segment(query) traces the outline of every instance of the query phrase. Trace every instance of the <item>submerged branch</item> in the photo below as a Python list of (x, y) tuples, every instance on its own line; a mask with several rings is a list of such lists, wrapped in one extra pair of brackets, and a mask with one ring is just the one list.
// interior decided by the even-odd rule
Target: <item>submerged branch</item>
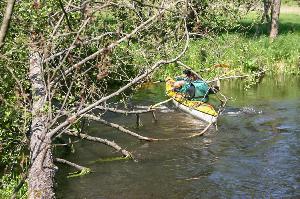
[(197, 137), (198, 136), (202, 136), (209, 128), (213, 123), (209, 123), (206, 127), (207, 128), (203, 129), (200, 133), (197, 133), (187, 137), (185, 137), (185, 139), (190, 138)]
[(55, 158), (54, 161), (60, 163), (66, 164), (72, 167), (73, 167), (79, 171), (81, 172), (79, 173), (74, 174), (76, 173), (74, 173), (69, 176), (70, 177), (80, 176), (85, 175), (91, 172), (91, 169), (90, 169), (86, 167), (81, 166), (72, 162), (68, 161), (64, 159), (59, 158)]
[(203, 135), (209, 128), (213, 123), (209, 123), (200, 133), (193, 134), (189, 136), (174, 138), (153, 138), (145, 137), (128, 130), (121, 126), (117, 124), (108, 122), (98, 117), (91, 115), (85, 114), (84, 116), (95, 121), (98, 121), (104, 123), (105, 125), (112, 126), (110, 127), (116, 128), (121, 131), (128, 134), (138, 138), (138, 139), (148, 141), (167, 141), (174, 140), (187, 139)]
[(194, 134), (193, 134), (189, 136), (174, 138), (170, 138), (160, 139), (157, 141), (164, 141), (177, 140), (184, 139), (188, 139), (196, 137), (201, 136), (206, 132), (213, 123), (209, 123), (201, 132)]

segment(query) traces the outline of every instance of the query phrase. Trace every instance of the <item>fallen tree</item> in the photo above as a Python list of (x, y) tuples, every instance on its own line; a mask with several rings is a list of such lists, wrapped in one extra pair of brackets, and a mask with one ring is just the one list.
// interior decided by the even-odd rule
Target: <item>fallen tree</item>
[[(25, 2), (18, 2), (15, 7), (15, 18), (11, 19), (12, 27), (16, 28), (13, 24), (21, 20), (29, 20), (20, 25), (24, 28), (19, 36), (22, 42), (18, 43), (11, 43), (12, 36), (9, 31), (1, 61), (7, 64), (7, 68), (19, 83), (16, 88), (22, 101), (18, 110), (23, 113), (23, 128), (19, 131), (28, 134), (30, 155), (28, 169), (28, 198), (55, 198), (54, 184), (54, 177), (57, 169), (55, 162), (63, 163), (85, 172), (86, 168), (53, 155), (54, 141), (62, 135), (74, 137), (106, 145), (120, 152), (123, 157), (132, 159), (132, 154), (113, 141), (103, 138), (91, 136), (80, 131), (76, 133), (75, 128), (81, 128), (80, 124), (83, 117), (96, 120), (142, 140), (153, 141), (157, 139), (144, 137), (121, 126), (90, 115), (96, 110), (103, 109), (123, 113), (127, 112), (109, 108), (104, 105), (129, 89), (133, 89), (156, 70), (180, 59), (187, 49), (189, 44), (189, 35), (186, 22), (186, 1), (168, 2), (163, 1), (147, 6), (141, 2), (117, 1), (94, 2), (88, 1), (76, 1), (42, 2), (36, 1), (33, 5)], [(8, 47), (14, 44), (16, 48), (25, 42), (27, 48), (23, 57), (12, 57)], [(148, 60), (139, 66), (138, 59)], [(29, 13), (20, 13), (24, 9), (29, 9)], [(141, 114), (143, 111), (125, 113)], [(16, 69), (16, 63), (20, 63), (20, 69)], [(177, 21), (169, 23), (175, 17)], [(26, 26), (31, 28), (25, 30)], [(135, 51), (138, 46), (139, 51)]]

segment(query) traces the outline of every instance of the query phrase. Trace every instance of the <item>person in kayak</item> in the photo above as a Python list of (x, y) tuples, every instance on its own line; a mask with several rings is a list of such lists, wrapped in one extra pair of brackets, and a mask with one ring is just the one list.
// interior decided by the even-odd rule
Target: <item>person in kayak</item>
[(175, 78), (175, 81), (173, 85), (173, 89), (175, 92), (182, 93), (188, 100), (197, 101), (208, 102), (209, 98), (209, 94), (213, 94), (217, 92), (219, 89), (218, 87), (210, 87), (206, 82), (201, 79), (190, 70), (184, 70), (183, 72), (185, 76), (180, 76)]

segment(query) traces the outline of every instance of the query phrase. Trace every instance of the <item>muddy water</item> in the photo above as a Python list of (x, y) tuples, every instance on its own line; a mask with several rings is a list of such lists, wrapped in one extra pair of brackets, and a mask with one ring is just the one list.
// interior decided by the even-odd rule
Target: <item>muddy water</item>
[[(101, 159), (119, 155), (115, 152), (99, 144), (85, 142), (78, 142), (75, 146), (75, 153), (68, 154), (65, 158), (69, 160), (91, 168), (94, 172), (85, 176), (73, 178), (66, 178), (67, 173), (73, 170), (63, 166), (58, 175), (58, 188), (57, 192), (59, 198), (103, 198), (113, 199), (122, 198), (134, 199), (167, 198), (300, 198), (300, 99), (300, 79), (292, 77), (270, 77), (263, 79), (260, 84), (246, 91), (243, 88), (243, 83), (239, 81), (228, 81), (223, 83), (222, 90), (231, 99), (226, 110), (218, 122), (218, 132), (212, 127), (204, 136), (191, 139), (149, 143), (140, 141), (97, 123), (91, 123), (87, 130), (89, 134), (113, 140), (134, 154), (136, 160), (103, 161)], [(142, 127), (135, 128), (135, 116), (122, 116), (115, 114), (110, 114), (106, 116), (108, 120), (119, 123), (134, 131), (146, 136), (165, 138), (186, 136), (199, 132), (204, 128), (205, 124), (173, 108), (170, 103), (165, 108), (157, 112), (158, 122), (154, 122), (152, 116), (148, 114), (142, 116)], [(163, 86), (155, 85), (146, 88), (137, 94), (129, 105), (148, 105), (166, 99), (163, 93)]]

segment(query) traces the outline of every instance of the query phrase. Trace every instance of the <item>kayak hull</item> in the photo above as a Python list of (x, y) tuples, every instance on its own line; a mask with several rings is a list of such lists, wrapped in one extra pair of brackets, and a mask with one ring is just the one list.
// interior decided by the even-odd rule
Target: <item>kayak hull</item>
[(209, 123), (215, 123), (217, 121), (217, 117), (215, 116), (210, 115), (196, 110), (187, 106), (184, 105), (177, 101), (173, 99), (172, 100), (172, 101), (177, 108), (185, 112), (186, 113), (187, 113), (198, 119), (202, 120)]

